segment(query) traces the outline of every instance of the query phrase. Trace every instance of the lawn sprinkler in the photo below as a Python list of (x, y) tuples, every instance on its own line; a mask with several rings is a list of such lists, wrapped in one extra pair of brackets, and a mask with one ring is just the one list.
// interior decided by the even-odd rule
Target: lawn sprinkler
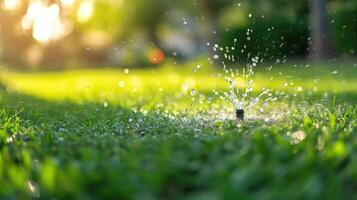
[(243, 121), (244, 119), (244, 110), (242, 109), (238, 109), (240, 108), (236, 109), (236, 116), (238, 121)]

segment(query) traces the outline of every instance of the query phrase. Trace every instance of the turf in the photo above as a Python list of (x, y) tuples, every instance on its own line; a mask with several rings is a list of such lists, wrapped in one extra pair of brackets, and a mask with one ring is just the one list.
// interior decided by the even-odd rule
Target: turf
[[(193, 199), (357, 199), (357, 105), (357, 67), (352, 64), (341, 64), (313, 66), (291, 65), (273, 66), (272, 70), (266, 70), (266, 66), (257, 67), (254, 84), (257, 92), (263, 88), (270, 88), (276, 100), (264, 106), (260, 104), (248, 111), (246, 121), (239, 123), (232, 119), (233, 109), (212, 91), (227, 91), (227, 83), (214, 75), (221, 71), (204, 65), (198, 70), (194, 62), (185, 66), (166, 66), (161, 68), (132, 70), (128, 73), (118, 69), (78, 70), (30, 73), (20, 72), (2, 72), (1, 77), (6, 88), (0, 90), (0, 199)], [(222, 115), (228, 115), (228, 119), (221, 120)], [(213, 111), (223, 107), (218, 113)], [(242, 88), (245, 80), (237, 80), (242, 82)]]

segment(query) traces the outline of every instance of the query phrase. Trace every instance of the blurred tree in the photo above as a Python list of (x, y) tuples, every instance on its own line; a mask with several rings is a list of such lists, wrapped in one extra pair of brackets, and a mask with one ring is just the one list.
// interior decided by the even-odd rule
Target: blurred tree
[[(22, 68), (31, 66), (32, 67), (37, 67), (41, 65), (54, 64), (63, 67), (63, 51), (61, 37), (55, 37), (56, 31), (59, 32), (64, 31), (58, 29), (58, 24), (49, 22), (48, 17), (52, 19), (58, 8), (59, 18), (64, 15), (64, 11), (61, 0), (45, 0), (41, 1), (19, 0), (9, 0), (5, 1), (0, 1), (0, 51), (1, 49), (0, 55), (3, 61), (12, 65), (10, 66)], [(51, 5), (58, 5), (58, 7), (48, 7)], [(55, 25), (57, 29), (54, 30)], [(46, 16), (42, 15), (46, 13)]]
[(8, 63), (12, 63), (16, 65), (23, 65), (24, 61), (22, 58), (24, 51), (30, 42), (29, 40), (30, 38), (22, 33), (20, 27), (19, 23), (26, 11), (28, 4), (28, 0), (21, 1), (14, 1), (14, 3), (6, 5), (6, 1), (0, 1), (0, 49), (1, 53), (0, 55), (1, 60)]
[[(236, 0), (146, 0), (25, 0), (0, 0), (0, 57), (3, 61), (14, 63), (18, 66), (24, 64), (34, 65), (63, 67), (65, 63), (69, 63), (73, 66), (78, 66), (95, 63), (99, 65), (106, 64), (118, 64), (122, 60), (132, 60), (134, 65), (147, 64), (149, 51), (160, 49), (168, 55), (169, 51), (173, 55), (180, 55), (180, 49), (175, 48), (175, 42), (185, 46), (193, 45), (193, 50), (185, 55), (196, 56), (203, 52), (218, 53), (213, 51), (212, 47), (216, 44), (225, 47), (235, 45), (234, 50), (229, 50), (232, 54), (237, 55), (237, 59), (248, 61), (251, 55), (256, 55), (267, 60), (281, 60), (287, 57), (301, 58), (307, 55), (309, 50), (314, 59), (320, 59), (330, 56), (334, 51), (334, 46), (331, 38), (325, 0), (296, 1), (290, 0), (252, 0), (248, 1)], [(328, 5), (333, 22), (333, 33), (339, 52), (350, 55), (356, 53), (356, 16), (357, 4), (352, 0), (329, 0)], [(48, 8), (54, 5), (53, 13), (59, 11), (58, 18), (64, 27), (68, 27), (68, 34), (54, 34), (54, 27), (44, 16), (43, 12), (36, 12), (37, 22), (42, 22), (42, 26), (36, 31), (32, 20), (28, 28), (24, 28), (23, 20), (30, 8), (35, 2), (43, 4)], [(310, 22), (312, 42), (309, 48), (309, 22), (310, 18)], [(189, 45), (185, 44), (177, 35), (187, 39)], [(128, 59), (123, 59), (128, 48), (130, 51)], [(167, 46), (167, 38), (174, 42)], [(4, 1), (9, 2), (8, 6), (4, 6)], [(39, 61), (32, 64), (28, 60)], [(163, 32), (165, 28), (171, 32)], [(247, 37), (247, 29), (251, 31)]]
[[(131, 45), (135, 39), (149, 41), (152, 47), (157, 48), (165, 52), (165, 50), (161, 45), (159, 36), (157, 31), (159, 26), (166, 21), (165, 15), (170, 5), (168, 1), (156, 0), (145, 1), (137, 0), (95, 0), (95, 10), (90, 20), (83, 23), (79, 22), (75, 23), (79, 30), (74, 30), (78, 36), (97, 36), (101, 35), (104, 37), (88, 37), (87, 41), (99, 43), (104, 40), (108, 40), (107, 45), (103, 45), (103, 48), (99, 49), (95, 49), (95, 53), (103, 52), (102, 55), (102, 62), (107, 60), (107, 56), (113, 48), (116, 49), (119, 45), (121, 53), (123, 49), (129, 50)], [(136, 58), (130, 58), (136, 60), (138, 65), (147, 64), (148, 63), (141, 63), (143, 54), (148, 48), (142, 45), (140, 52), (136, 52)], [(87, 57), (94, 57), (93, 52), (86, 51), (84, 55)], [(141, 43), (141, 41), (135, 41), (137, 44)], [(148, 58), (145, 62), (149, 62)], [(126, 53), (123, 53), (122, 56)]]
[[(219, 20), (221, 15), (225, 8), (229, 6), (233, 6), (236, 1), (228, 0), (202, 0), (197, 2), (200, 9), (202, 9), (205, 21), (205, 24), (207, 28), (208, 26), (208, 30), (204, 36), (204, 40), (209, 44), (209, 51), (212, 55), (213, 58), (216, 53), (213, 47), (220, 42), (220, 31), (222, 30), (220, 26)], [(218, 60), (214, 59), (212, 60), (217, 64), (218, 64)]]
[(221, 46), (225, 47), (234, 45), (234, 49), (230, 49), (230, 53), (234, 55), (235, 61), (239, 61), (250, 62), (252, 56), (257, 56), (267, 61), (283, 61), (288, 57), (301, 58), (307, 54), (308, 42), (308, 9), (307, 2), (303, 1), (297, 1), (275, 0), (270, 1), (266, 0), (253, 0), (248, 2), (239, 3), (234, 6), (227, 7), (222, 13), (220, 23), (222, 27), (221, 34)]
[(230, 6), (232, 6), (235, 2), (236, 1), (224, 0), (202, 0), (200, 1), (201, 5), (201, 8), (205, 10), (206, 20), (209, 30), (207, 37), (208, 41), (209, 42), (213, 45), (218, 43), (219, 41), (219, 35), (218, 35), (220, 27), (219, 22), (219, 18), (222, 13), (220, 12), (224, 11), (225, 7)]
[(327, 11), (326, 4), (326, 0), (310, 0), (310, 16), (311, 38), (312, 38), (310, 50), (310, 55), (312, 59), (317, 60), (321, 60), (327, 58), (331, 58), (335, 54), (335, 50), (334, 43), (331, 36), (330, 23)]
[(165, 14), (168, 9), (168, 1), (156, 0), (145, 1), (137, 0), (131, 0), (129, 1), (124, 1), (122, 7), (120, 17), (121, 21), (121, 25), (123, 29), (122, 31), (123, 37), (129, 37), (142, 31), (147, 35), (149, 39), (155, 46), (159, 47), (161, 46), (159, 40), (158, 36), (157, 31), (158, 26), (165, 20)]
[(357, 55), (357, 1), (353, 0), (344, 0), (342, 1), (335, 1), (331, 2), (330, 6), (331, 10), (331, 25), (333, 29), (333, 35), (336, 46), (338, 53), (341, 53), (343, 57), (348, 57), (352, 55)]

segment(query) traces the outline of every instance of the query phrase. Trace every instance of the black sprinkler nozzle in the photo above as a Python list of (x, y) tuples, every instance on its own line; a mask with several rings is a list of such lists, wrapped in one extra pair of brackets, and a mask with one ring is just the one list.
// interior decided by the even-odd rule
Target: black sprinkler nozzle
[(236, 109), (236, 115), (237, 119), (241, 121), (244, 120), (244, 110), (242, 109)]

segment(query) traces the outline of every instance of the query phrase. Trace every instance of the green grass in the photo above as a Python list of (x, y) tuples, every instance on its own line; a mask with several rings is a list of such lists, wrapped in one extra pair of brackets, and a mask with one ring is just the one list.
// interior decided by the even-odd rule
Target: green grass
[[(29, 73), (3, 72), (1, 78), (7, 86), (7, 90), (0, 89), (0, 199), (29, 199), (33, 198), (52, 199), (357, 199), (357, 120), (357, 67), (345, 64), (313, 67), (274, 66), (270, 72), (263, 67), (259, 68), (255, 77), (255, 91), (270, 87), (277, 100), (264, 107), (260, 104), (248, 112), (248, 120), (238, 124), (235, 120), (218, 120), (222, 113), (211, 113), (217, 107), (226, 106), (223, 114), (234, 115), (230, 106), (212, 93), (212, 89), (220, 92), (227, 90), (227, 84), (213, 75), (219, 71), (204, 66), (196, 73), (191, 72), (195, 63), (180, 68), (164, 67), (159, 69), (131, 70), (129, 74), (124, 74), (122, 70), (111, 69)], [(190, 95), (191, 88), (196, 91), (196, 95)], [(244, 86), (245, 80), (237, 80)], [(186, 82), (188, 89), (182, 87)]]

